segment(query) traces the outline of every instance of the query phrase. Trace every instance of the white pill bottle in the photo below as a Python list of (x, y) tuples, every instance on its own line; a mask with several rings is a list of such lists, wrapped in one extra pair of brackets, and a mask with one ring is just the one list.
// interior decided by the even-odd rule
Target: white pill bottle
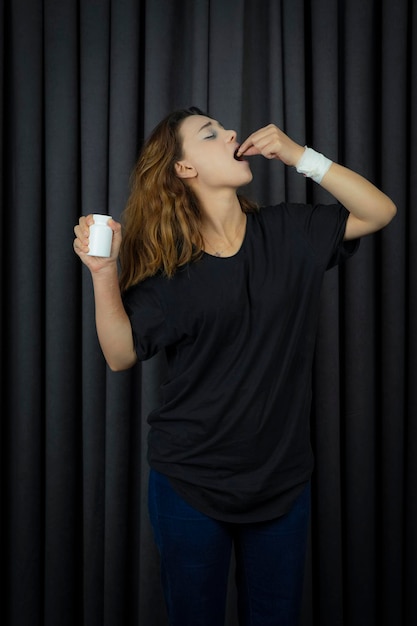
[(94, 224), (90, 225), (89, 244), (89, 249), (88, 256), (109, 257), (111, 252), (111, 248), (113, 231), (108, 224), (108, 220), (111, 219), (111, 215), (97, 214), (93, 214)]

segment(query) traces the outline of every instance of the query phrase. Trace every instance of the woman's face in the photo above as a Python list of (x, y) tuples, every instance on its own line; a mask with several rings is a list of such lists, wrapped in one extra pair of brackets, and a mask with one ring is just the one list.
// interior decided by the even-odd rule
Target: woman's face
[(203, 115), (193, 115), (186, 118), (182, 123), (180, 129), (180, 137), (182, 141), (182, 158), (176, 165), (177, 174), (182, 178), (188, 178), (190, 183), (200, 189), (229, 188), (234, 189), (247, 184), (253, 179), (248, 162), (244, 160), (239, 161), (234, 158), (235, 151), (239, 144), (236, 139), (236, 132), (232, 130), (227, 130), (217, 121)]

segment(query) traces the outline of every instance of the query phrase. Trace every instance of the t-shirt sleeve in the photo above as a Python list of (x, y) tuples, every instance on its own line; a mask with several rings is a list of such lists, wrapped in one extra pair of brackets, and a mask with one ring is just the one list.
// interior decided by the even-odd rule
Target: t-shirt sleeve
[(138, 359), (142, 361), (150, 358), (170, 343), (170, 326), (159, 294), (152, 280), (149, 280), (132, 287), (123, 295), (123, 302), (126, 310), (131, 322), (135, 347)]
[(348, 210), (341, 204), (318, 204), (314, 205), (288, 204), (287, 209), (292, 220), (312, 247), (316, 256), (325, 264), (326, 270), (341, 263), (354, 254), (358, 250), (360, 239), (344, 241), (346, 225), (349, 214)]

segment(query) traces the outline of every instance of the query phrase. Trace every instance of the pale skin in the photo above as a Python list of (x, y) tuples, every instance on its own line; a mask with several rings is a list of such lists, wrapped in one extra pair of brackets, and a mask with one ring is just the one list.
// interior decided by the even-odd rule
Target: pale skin
[[(180, 132), (183, 144), (183, 157), (176, 165), (177, 175), (193, 188), (201, 203), (203, 214), (201, 229), (204, 239), (207, 253), (213, 254), (215, 250), (224, 250), (223, 256), (231, 256), (239, 250), (245, 234), (246, 216), (242, 213), (237, 196), (237, 189), (252, 180), (252, 174), (246, 157), (261, 155), (269, 159), (276, 159), (291, 167), (295, 167), (304, 152), (304, 147), (294, 141), (275, 125), (271, 124), (254, 132), (238, 146), (236, 131), (225, 129), (216, 121), (204, 116), (194, 115), (183, 120)], [(108, 220), (113, 232), (111, 256), (107, 258), (88, 257), (89, 228), (93, 222), (92, 214), (81, 218), (75, 228), (74, 250), (91, 272), (93, 283), (96, 313), (96, 326), (101, 349), (110, 368), (115, 372), (133, 367), (137, 359), (134, 347), (130, 321), (123, 305), (118, 282), (117, 260), (122, 238), (120, 224), (114, 220)], [(323, 178), (320, 184), (348, 209), (350, 214), (346, 223), (345, 240), (355, 239), (376, 232), (388, 224), (396, 214), (396, 207), (389, 197), (362, 176), (334, 162)], [(234, 151), (239, 147), (238, 155), (243, 155), (244, 160), (239, 161), (234, 158)]]

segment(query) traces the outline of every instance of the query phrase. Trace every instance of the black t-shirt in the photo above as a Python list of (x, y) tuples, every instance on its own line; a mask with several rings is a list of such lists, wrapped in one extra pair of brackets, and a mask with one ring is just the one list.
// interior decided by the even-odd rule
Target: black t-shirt
[(224, 521), (252, 522), (275, 518), (287, 511), (310, 477), (313, 463), (309, 432), (311, 396), (311, 374), (322, 281), (325, 271), (353, 253), (359, 243), (343, 242), (348, 211), (340, 205), (282, 204), (248, 214), (246, 233), (241, 248), (234, 256), (221, 258), (204, 253), (201, 259), (180, 269), (171, 280), (159, 274), (128, 290), (123, 299), (132, 324), (138, 358), (144, 361), (163, 349), (167, 353), (168, 379), (162, 384), (162, 404), (147, 418), (150, 424), (148, 457), (151, 467), (168, 476), (174, 488), (193, 506), (208, 515)]

